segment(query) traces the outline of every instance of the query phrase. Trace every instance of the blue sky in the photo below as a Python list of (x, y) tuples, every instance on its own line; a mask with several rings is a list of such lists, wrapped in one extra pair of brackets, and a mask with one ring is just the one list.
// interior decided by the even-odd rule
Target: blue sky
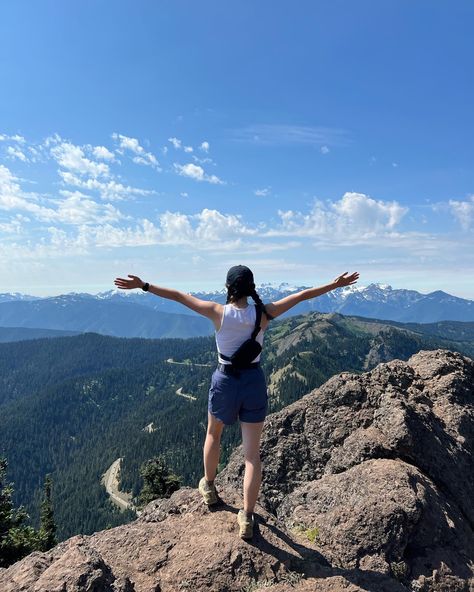
[(259, 282), (324, 285), (345, 271), (360, 273), (359, 286), (379, 282), (426, 293), (437, 289), (474, 299), (474, 151), (472, 2), (395, 1), (209, 2), (54, 1), (16, 0), (0, 6), (0, 292), (16, 291), (43, 296), (75, 291), (95, 293), (113, 288), (113, 278), (131, 273), (155, 284), (191, 291), (221, 289), (230, 265), (247, 264)]

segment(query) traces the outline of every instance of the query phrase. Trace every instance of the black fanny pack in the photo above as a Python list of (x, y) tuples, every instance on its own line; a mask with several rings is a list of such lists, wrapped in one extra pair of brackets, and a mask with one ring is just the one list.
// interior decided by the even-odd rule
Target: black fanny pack
[(219, 352), (220, 357), (226, 361), (230, 361), (235, 368), (241, 369), (246, 367), (262, 352), (262, 347), (260, 343), (255, 340), (256, 337), (261, 328), (260, 324), (262, 313), (261, 306), (256, 306), (256, 318), (255, 327), (250, 338), (243, 342), (235, 352), (230, 357), (226, 356)]

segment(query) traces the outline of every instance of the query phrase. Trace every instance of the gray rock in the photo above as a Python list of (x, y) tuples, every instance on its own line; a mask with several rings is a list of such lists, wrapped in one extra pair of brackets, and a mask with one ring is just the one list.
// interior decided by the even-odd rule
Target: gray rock
[(263, 588), (274, 591), (368, 592), (471, 592), (474, 588), (474, 456), (474, 360), (446, 350), (421, 351), (405, 362), (396, 359), (362, 375), (341, 373), (293, 404), (267, 418), (262, 439), (263, 483), (257, 510), (257, 530), (251, 543), (239, 539), (236, 515), (242, 503), (243, 458), (241, 446), (234, 451), (227, 467), (215, 479), (223, 504), (212, 510), (204, 506), (197, 489), (181, 488), (168, 499), (151, 501), (135, 522), (86, 536), (74, 536), (46, 553), (35, 552), (0, 573), (0, 592), (174, 592), (183, 590), (229, 592)]

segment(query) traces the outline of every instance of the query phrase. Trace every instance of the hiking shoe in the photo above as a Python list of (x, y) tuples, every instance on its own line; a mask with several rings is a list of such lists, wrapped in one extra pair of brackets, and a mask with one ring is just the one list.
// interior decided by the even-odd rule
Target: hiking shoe
[(237, 517), (238, 522), (240, 529), (239, 536), (244, 539), (249, 539), (253, 537), (254, 517), (252, 513), (252, 518), (249, 519), (243, 510), (239, 510)]
[(217, 503), (218, 501), (217, 493), (214, 484), (210, 485), (209, 486), (205, 478), (206, 477), (202, 477), (199, 483), (198, 488), (201, 494), (206, 505), (212, 505)]

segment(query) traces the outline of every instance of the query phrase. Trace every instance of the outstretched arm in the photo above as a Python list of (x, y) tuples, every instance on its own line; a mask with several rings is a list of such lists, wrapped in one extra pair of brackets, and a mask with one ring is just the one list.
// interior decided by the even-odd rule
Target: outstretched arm
[(290, 295), (280, 300), (265, 305), (266, 309), (273, 318), (279, 316), (299, 303), (305, 300), (319, 296), (336, 288), (354, 284), (359, 277), (359, 273), (355, 272), (349, 276), (345, 277), (348, 272), (346, 272), (339, 276), (331, 283), (319, 287), (309, 288)]
[[(148, 291), (152, 294), (178, 302), (190, 308), (196, 312), (212, 320), (220, 319), (221, 313), (219, 304), (211, 301), (202, 300), (189, 294), (176, 290), (150, 284)], [(116, 278), (114, 282), (117, 287), (121, 289), (128, 289), (141, 288), (146, 284), (139, 277), (128, 274), (128, 279), (120, 278)]]

